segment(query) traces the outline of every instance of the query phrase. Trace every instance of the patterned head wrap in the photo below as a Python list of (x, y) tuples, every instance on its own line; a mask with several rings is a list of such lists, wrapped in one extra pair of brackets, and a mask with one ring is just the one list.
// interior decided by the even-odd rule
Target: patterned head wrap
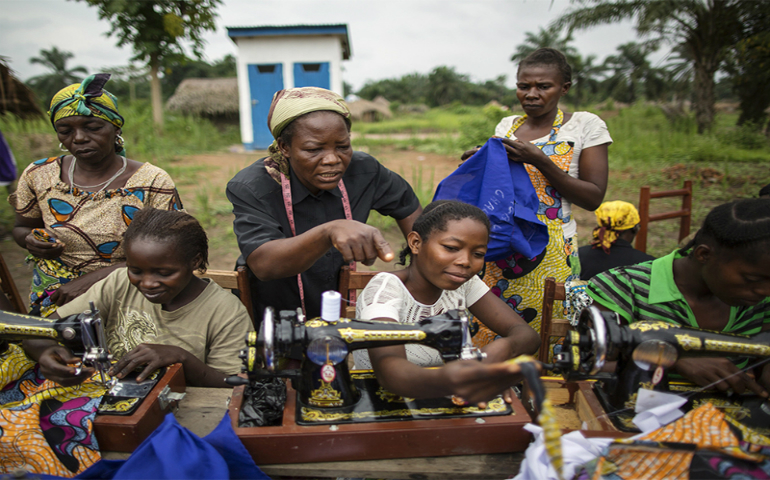
[(593, 231), (593, 239), (591, 242), (594, 248), (602, 248), (605, 253), (609, 253), (609, 248), (617, 239), (621, 232), (635, 227), (641, 221), (636, 207), (630, 203), (622, 201), (603, 202), (595, 212), (598, 225)]
[(322, 88), (314, 87), (304, 87), (287, 89), (279, 91), (274, 95), (268, 115), (267, 122), (273, 136), (276, 140), (269, 147), (269, 158), (265, 160), (265, 165), (270, 176), (280, 184), (280, 172), (287, 176), (289, 172), (288, 160), (284, 158), (277, 145), (277, 140), (288, 125), (302, 115), (317, 111), (330, 111), (338, 113), (348, 120), (351, 115), (350, 110), (342, 97), (336, 93)]
[[(94, 116), (107, 121), (120, 128), (124, 125), (124, 119), (118, 112), (118, 102), (115, 96), (103, 89), (104, 84), (110, 79), (111, 74), (99, 73), (86, 78), (79, 84), (73, 84), (60, 90), (52, 99), (48, 114), (55, 129), (55, 122), (63, 118), (74, 116)], [(125, 151), (120, 143), (117, 154), (125, 156)]]

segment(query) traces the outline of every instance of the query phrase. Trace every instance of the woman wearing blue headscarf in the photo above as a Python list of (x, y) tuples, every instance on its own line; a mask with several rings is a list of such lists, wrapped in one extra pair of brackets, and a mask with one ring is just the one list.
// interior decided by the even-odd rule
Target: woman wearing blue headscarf
[(110, 74), (96, 74), (59, 91), (52, 99), (48, 115), (60, 141), (60, 148), (69, 154), (38, 160), (29, 165), (19, 178), (17, 190), (10, 199), (16, 210), (16, 220), (12, 235), (18, 244), (29, 251), (28, 260), (34, 267), (30, 300), (31, 313), (48, 316), (62, 305), (81, 294), (97, 281), (124, 264), (122, 237), (135, 212), (146, 206), (162, 209), (181, 209), (182, 205), (173, 182), (166, 172), (155, 166), (126, 158), (122, 129), (125, 119), (119, 114), (117, 99), (103, 88)]

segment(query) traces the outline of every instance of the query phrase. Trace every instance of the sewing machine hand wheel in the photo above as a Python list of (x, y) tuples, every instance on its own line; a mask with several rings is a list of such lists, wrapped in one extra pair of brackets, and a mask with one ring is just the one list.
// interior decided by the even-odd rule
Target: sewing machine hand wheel
[(266, 307), (259, 335), (262, 340), (263, 345), (262, 352), (262, 356), (266, 369), (270, 372), (275, 372), (275, 324), (274, 317), (275, 313), (273, 307)]

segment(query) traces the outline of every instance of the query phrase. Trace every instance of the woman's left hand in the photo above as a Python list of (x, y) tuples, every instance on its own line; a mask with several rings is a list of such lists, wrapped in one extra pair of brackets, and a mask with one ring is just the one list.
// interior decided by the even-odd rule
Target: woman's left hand
[(118, 361), (110, 370), (110, 374), (119, 378), (123, 378), (131, 372), (143, 365), (145, 366), (141, 373), (136, 378), (137, 382), (141, 382), (157, 369), (169, 366), (175, 363), (183, 363), (188, 354), (188, 352), (180, 347), (166, 345), (152, 344), (140, 344)]
[(538, 148), (533, 144), (529, 142), (525, 142), (508, 138), (501, 138), (502, 142), (506, 150), (509, 160), (516, 162), (530, 164), (537, 168), (545, 162), (550, 162), (550, 159)]

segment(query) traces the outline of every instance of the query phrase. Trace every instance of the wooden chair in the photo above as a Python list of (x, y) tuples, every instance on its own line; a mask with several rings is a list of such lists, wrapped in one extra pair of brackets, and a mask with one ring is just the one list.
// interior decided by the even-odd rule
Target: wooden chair
[(340, 316), (347, 318), (355, 318), (355, 306), (357, 290), (363, 289), (374, 276), (380, 272), (374, 271), (350, 271), (350, 266), (346, 265), (341, 268), (340, 273), (338, 289), (342, 297)]
[(233, 290), (237, 290), (241, 301), (245, 307), (254, 324), (254, 316), (250, 285), (248, 275), (247, 267), (243, 266), (239, 266), (235, 271), (217, 270), (208, 270), (204, 273), (196, 273), (200, 278), (209, 278), (223, 288)]
[[(682, 189), (655, 192), (651, 192), (649, 186), (641, 187), (639, 204), (640, 228), (637, 234), (635, 244), (635, 248), (646, 253), (646, 249), (648, 230), (648, 224), (651, 222), (675, 218), (680, 218), (679, 243), (689, 234), (690, 230), (692, 198), (692, 181), (686, 180)], [(676, 197), (682, 196), (682, 205), (680, 210), (672, 211), (651, 215), (649, 206), (651, 198)]]
[(547, 363), (549, 359), (550, 345), (550, 338), (554, 336), (564, 337), (571, 328), (569, 321), (565, 319), (553, 319), (553, 306), (555, 301), (563, 301), (567, 298), (564, 283), (557, 283), (553, 277), (547, 277), (545, 281), (541, 321), (541, 342), (538, 357), (541, 362)]
[(17, 313), (27, 314), (28, 312), (25, 302), (18, 290), (7, 266), (1, 254), (0, 255), (0, 295), (6, 294), (12, 306)]

